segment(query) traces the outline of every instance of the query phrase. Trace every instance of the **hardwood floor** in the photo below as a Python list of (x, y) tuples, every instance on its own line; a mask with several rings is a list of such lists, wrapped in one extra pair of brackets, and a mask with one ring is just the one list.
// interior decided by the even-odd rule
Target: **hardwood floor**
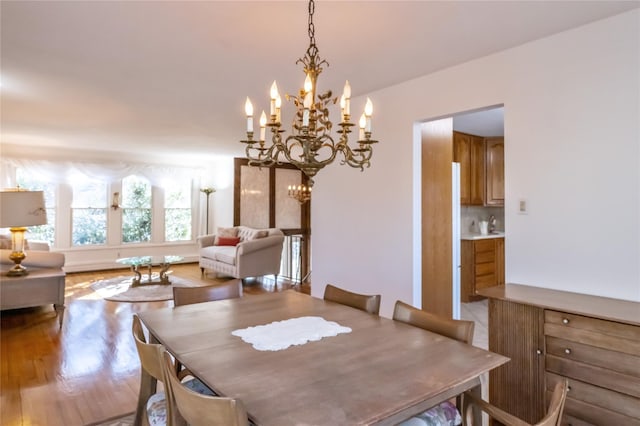
[[(1, 345), (0, 360), (1, 371), (0, 392), (0, 424), (8, 426), (26, 425), (33, 426), (81, 426), (135, 410), (139, 386), (140, 364), (131, 333), (131, 318), (134, 313), (173, 305), (172, 301), (136, 303), (111, 302), (103, 300), (88, 287), (93, 280), (130, 274), (128, 270), (116, 270), (67, 274), (66, 280), (64, 325), (59, 329), (53, 306), (6, 311), (2, 311), (0, 334)], [(267, 278), (245, 284), (244, 292), (247, 296), (293, 288), (309, 294), (309, 286), (293, 286), (285, 281), (275, 284), (273, 279)], [(192, 280), (201, 281), (198, 264), (172, 265), (173, 274)]]

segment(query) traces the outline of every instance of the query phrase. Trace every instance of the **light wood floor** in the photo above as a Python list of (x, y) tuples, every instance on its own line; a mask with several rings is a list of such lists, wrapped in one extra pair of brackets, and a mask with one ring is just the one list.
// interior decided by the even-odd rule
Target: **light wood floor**
[[(60, 331), (52, 306), (6, 311), (2, 311), (0, 334), (1, 345), (0, 360), (1, 370), (0, 393), (0, 425), (11, 426), (23, 425), (36, 426), (81, 426), (135, 410), (139, 386), (140, 364), (131, 333), (131, 318), (134, 313), (173, 305), (173, 301), (136, 303), (109, 302), (98, 297), (89, 287), (92, 280), (130, 274), (128, 270), (117, 270), (68, 274), (66, 280), (66, 308), (63, 327)], [(266, 279), (262, 282), (248, 283), (244, 289), (245, 296), (292, 288), (291, 284)], [(174, 274), (193, 280), (201, 280), (197, 264), (173, 265)], [(309, 294), (309, 286), (292, 287)]]

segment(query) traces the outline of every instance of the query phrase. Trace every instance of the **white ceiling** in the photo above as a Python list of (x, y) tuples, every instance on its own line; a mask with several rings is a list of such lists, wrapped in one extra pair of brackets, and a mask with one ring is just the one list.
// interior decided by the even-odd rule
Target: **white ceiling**
[[(281, 2), (265, 1), (1, 1), (1, 138), (3, 153), (18, 153), (27, 146), (38, 146), (40, 152), (55, 150), (63, 155), (87, 150), (110, 156), (143, 154), (150, 158), (162, 154), (174, 160), (187, 154), (203, 159), (214, 154), (241, 155), (245, 126), (243, 107), (246, 95), (252, 98), (257, 109), (268, 108), (268, 90), (273, 79), (277, 79), (281, 93), (297, 93), (305, 76), (295, 61), (304, 54), (308, 44), (306, 2), (297, 1)], [(346, 78), (351, 84), (354, 97), (587, 23), (640, 7), (640, 1), (317, 1), (315, 16), (315, 35), (320, 54), (330, 65), (319, 78), (319, 88), (339, 94)]]

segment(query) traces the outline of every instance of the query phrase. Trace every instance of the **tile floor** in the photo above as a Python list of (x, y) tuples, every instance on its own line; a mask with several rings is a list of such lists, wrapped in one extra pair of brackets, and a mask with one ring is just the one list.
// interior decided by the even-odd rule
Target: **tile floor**
[(475, 322), (473, 345), (484, 349), (488, 349), (488, 300), (486, 299), (480, 301), (469, 303), (461, 303), (461, 319), (467, 320), (471, 320)]
[[(483, 349), (488, 349), (488, 300), (486, 299), (480, 301), (469, 303), (461, 303), (461, 319), (474, 321), (475, 323), (473, 345)], [(488, 373), (481, 376), (482, 396), (483, 399), (488, 400)], [(483, 422), (483, 426), (487, 426), (489, 422), (488, 416), (483, 412), (482, 418)]]

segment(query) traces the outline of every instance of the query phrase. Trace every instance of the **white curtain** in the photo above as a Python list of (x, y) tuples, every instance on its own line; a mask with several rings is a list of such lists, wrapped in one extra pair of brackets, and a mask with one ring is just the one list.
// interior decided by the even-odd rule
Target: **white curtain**
[(137, 175), (147, 178), (153, 186), (164, 187), (165, 182), (179, 180), (188, 181), (193, 179), (197, 182), (202, 172), (199, 168), (176, 167), (163, 165), (141, 164), (121, 162), (88, 163), (69, 161), (57, 161), (8, 158), (2, 158), (2, 185), (7, 186), (15, 186), (15, 169), (20, 168), (34, 174), (39, 178), (55, 183), (71, 183), (79, 179), (89, 179), (109, 183), (116, 182), (130, 175)]

